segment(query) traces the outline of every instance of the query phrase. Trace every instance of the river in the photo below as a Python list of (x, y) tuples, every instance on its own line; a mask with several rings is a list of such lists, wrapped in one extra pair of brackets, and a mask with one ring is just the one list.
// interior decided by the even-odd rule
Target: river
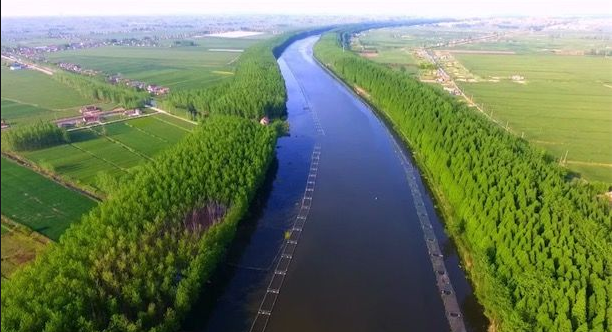
[(320, 331), (486, 331), (487, 323), (461, 268), (453, 244), (445, 235), (430, 195), (413, 165), (409, 152), (403, 149), (381, 120), (347, 88), (332, 77), (313, 59), (312, 48), (318, 37), (308, 37), (291, 44), (278, 60), (288, 91), (288, 119), (291, 135), (278, 139), (277, 158), (264, 192), (254, 212), (241, 226), (224, 265), (206, 287), (201, 300), (194, 308), (183, 327), (183, 331)]

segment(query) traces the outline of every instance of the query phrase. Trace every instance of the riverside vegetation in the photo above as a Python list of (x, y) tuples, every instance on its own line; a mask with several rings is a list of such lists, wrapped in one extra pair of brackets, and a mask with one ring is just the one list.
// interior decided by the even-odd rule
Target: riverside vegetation
[(180, 142), (141, 166), (134, 168), (121, 179), (123, 184), (107, 191), (107, 199), (67, 230), (60, 240), (31, 264), (16, 272), (9, 281), (2, 283), (2, 329), (7, 331), (176, 331), (183, 317), (199, 294), (204, 281), (208, 279), (223, 255), (227, 245), (232, 239), (238, 222), (245, 213), (272, 160), (279, 125), (263, 126), (252, 120), (264, 115), (276, 117), (284, 115), (286, 94), (282, 78), (274, 58), (292, 39), (292, 34), (287, 34), (249, 49), (238, 62), (236, 80), (186, 94), (171, 94), (165, 104), (187, 111), (202, 122)]
[(601, 194), (609, 188), (607, 183), (588, 183), (575, 179), (550, 156), (521, 139), (506, 132), (464, 105), (454, 100), (444, 92), (419, 82), (407, 75), (341, 50), (341, 43), (347, 43), (355, 30), (346, 29), (324, 35), (315, 48), (317, 58), (349, 84), (368, 93), (368, 101), (386, 116), (397, 131), (410, 145), (444, 208), (447, 229), (462, 249), (462, 255), (474, 282), (477, 295), (497, 331), (550, 331), (603, 332), (612, 330), (612, 214), (609, 203)]

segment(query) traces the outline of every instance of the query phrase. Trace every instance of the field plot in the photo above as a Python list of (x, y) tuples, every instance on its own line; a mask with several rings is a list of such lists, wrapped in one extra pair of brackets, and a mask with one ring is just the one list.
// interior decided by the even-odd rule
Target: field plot
[(80, 107), (84, 105), (96, 104), (108, 109), (109, 105), (103, 105), (91, 98), (85, 98), (72, 89), (54, 80), (50, 77), (37, 71), (29, 70), (12, 71), (2, 66), (1, 71), (1, 115), (11, 126), (20, 125), (37, 121), (49, 121), (65, 117), (77, 115)]
[[(427, 47), (453, 81), (486, 112), (517, 135), (522, 136), (534, 144), (545, 149), (559, 159), (567, 157), (566, 167), (579, 173), (586, 179), (612, 182), (612, 58), (588, 55), (610, 49), (609, 37), (600, 32), (556, 31), (529, 32), (488, 27), (484, 28), (450, 28), (442, 26), (423, 26), (418, 27), (402, 27), (370, 30), (359, 34), (353, 39), (352, 49), (373, 61), (386, 64), (392, 67), (405, 66), (409, 74), (419, 70), (412, 61), (423, 63), (428, 57), (420, 48)], [(437, 72), (425, 69), (419, 73), (421, 79), (434, 81), (436, 78), (446, 83), (446, 78), (437, 77)]]
[[(37, 164), (51, 169), (55, 172), (77, 183), (97, 188), (96, 181), (99, 173), (104, 172), (115, 177), (125, 174), (128, 169), (145, 161), (177, 142), (188, 132), (190, 123), (178, 119), (168, 120), (169, 116), (161, 115), (156, 115), (127, 121), (113, 123), (108, 125), (70, 132), (71, 143), (40, 150), (24, 153), (25, 157)], [(167, 123), (174, 120), (184, 122), (184, 128), (177, 124)]]
[(120, 74), (127, 78), (134, 79), (169, 87), (174, 90), (197, 88), (212, 84), (232, 76), (235, 60), (241, 53), (235, 50), (242, 50), (253, 44), (257, 40), (239, 39), (207, 38), (195, 39), (197, 46), (166, 47), (106, 47), (60, 52), (49, 54), (50, 61), (62, 61), (76, 63), (86, 68), (100, 70), (109, 74)]
[[(466, 94), (471, 95), (479, 105), (485, 105), (485, 110), (493, 112), (493, 117), (508, 125), (518, 135), (524, 134), (526, 139), (546, 149), (559, 158), (564, 157), (567, 152), (567, 166), (581, 173), (587, 178), (612, 182), (612, 88), (608, 87), (612, 82), (612, 59), (602, 57), (547, 55), (531, 55), (455, 54), (456, 58), (471, 72), (484, 80), (474, 83), (458, 82)], [(518, 81), (512, 81), (511, 76), (522, 78)], [(497, 78), (498, 82), (490, 81), (486, 78)]]
[(511, 51), (520, 54), (536, 54), (582, 55), (587, 54), (594, 50), (597, 51), (609, 48), (609, 38), (602, 33), (569, 31), (560, 33), (540, 33), (518, 34), (512, 33), (505, 35), (501, 35), (498, 39), (474, 43), (459, 45), (451, 48), (463, 50), (506, 51)]
[(2, 65), (1, 72), (1, 90), (2, 98), (24, 104), (32, 105), (51, 110), (78, 108), (83, 105), (97, 102), (92, 98), (85, 98), (72, 89), (56, 81), (49, 76), (34, 70), (22, 70), (12, 71)]
[(2, 265), (1, 263), (2, 282), (6, 279), (10, 279), (11, 275), (21, 266), (31, 261), (39, 254), (45, 250), (46, 245), (42, 240), (35, 236), (33, 236), (16, 231), (11, 231), (2, 224), (1, 251)]
[(82, 215), (96, 205), (94, 201), (72, 190), (66, 188), (29, 169), (8, 160), (3, 157), (1, 163), (1, 184), (2, 188), (1, 199), (1, 212), (10, 219), (46, 236), (51, 239), (57, 241), (62, 233), (74, 222), (79, 220)]

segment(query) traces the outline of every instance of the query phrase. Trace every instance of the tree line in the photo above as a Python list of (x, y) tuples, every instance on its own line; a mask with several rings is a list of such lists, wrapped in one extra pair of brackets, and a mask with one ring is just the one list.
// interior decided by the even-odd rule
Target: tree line
[(103, 202), (82, 218), (80, 223), (72, 225), (56, 244), (37, 258), (35, 262), (16, 272), (12, 279), (2, 283), (2, 331), (175, 331), (223, 255), (226, 246), (233, 237), (237, 224), (262, 181), (273, 156), (277, 133), (273, 126), (265, 127), (249, 120), (226, 116), (214, 116), (207, 119), (183, 140), (148, 163), (131, 171), (129, 181), (125, 181)]
[(83, 96), (106, 102), (112, 102), (118, 104), (127, 109), (142, 108), (150, 98), (149, 93), (142, 91), (138, 91), (135, 89), (127, 86), (110, 84), (97, 77), (92, 77), (66, 72), (56, 72), (52, 77), (58, 81), (74, 89)]
[(610, 189), (609, 184), (582, 181), (556, 163), (553, 157), (533, 147), (526, 141), (506, 132), (436, 87), (424, 84), (404, 74), (362, 58), (350, 52), (343, 52), (341, 46), (352, 30), (341, 30), (325, 35), (315, 47), (316, 57), (349, 84), (366, 90), (370, 94), (369, 102), (386, 116), (416, 154), (419, 163), (439, 197), (447, 215), (446, 226), (461, 248), (463, 258), (468, 264), (478, 297), (496, 330), (534, 332), (558, 331), (597, 332), (612, 331), (612, 214), (610, 204), (601, 194)]
[(283, 49), (297, 38), (301, 38), (311, 34), (319, 33), (323, 29), (318, 29), (295, 33), (287, 33), (249, 48), (239, 57), (234, 76), (220, 84), (205, 88), (187, 90), (173, 91), (164, 99), (160, 101), (161, 108), (176, 113), (185, 113), (192, 119), (201, 118), (213, 114), (233, 115), (251, 119), (259, 119), (265, 116), (276, 118), (284, 116), (286, 111), (286, 92), (283, 78), (277, 65), (275, 56), (279, 56)]
[(2, 132), (2, 148), (11, 151), (22, 151), (39, 149), (68, 142), (69, 142), (69, 136), (65, 129), (56, 127), (56, 124), (40, 121), (30, 125), (16, 127)]

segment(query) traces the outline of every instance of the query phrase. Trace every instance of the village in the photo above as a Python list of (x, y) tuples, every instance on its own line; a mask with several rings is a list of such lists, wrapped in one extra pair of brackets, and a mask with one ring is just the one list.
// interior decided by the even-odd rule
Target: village
[(78, 116), (59, 119), (53, 122), (60, 128), (72, 128), (102, 124), (110, 118), (121, 119), (140, 117), (144, 113), (139, 109), (125, 109), (120, 107), (109, 111), (104, 111), (97, 106), (93, 105), (83, 106), (79, 111), (80, 115)]

